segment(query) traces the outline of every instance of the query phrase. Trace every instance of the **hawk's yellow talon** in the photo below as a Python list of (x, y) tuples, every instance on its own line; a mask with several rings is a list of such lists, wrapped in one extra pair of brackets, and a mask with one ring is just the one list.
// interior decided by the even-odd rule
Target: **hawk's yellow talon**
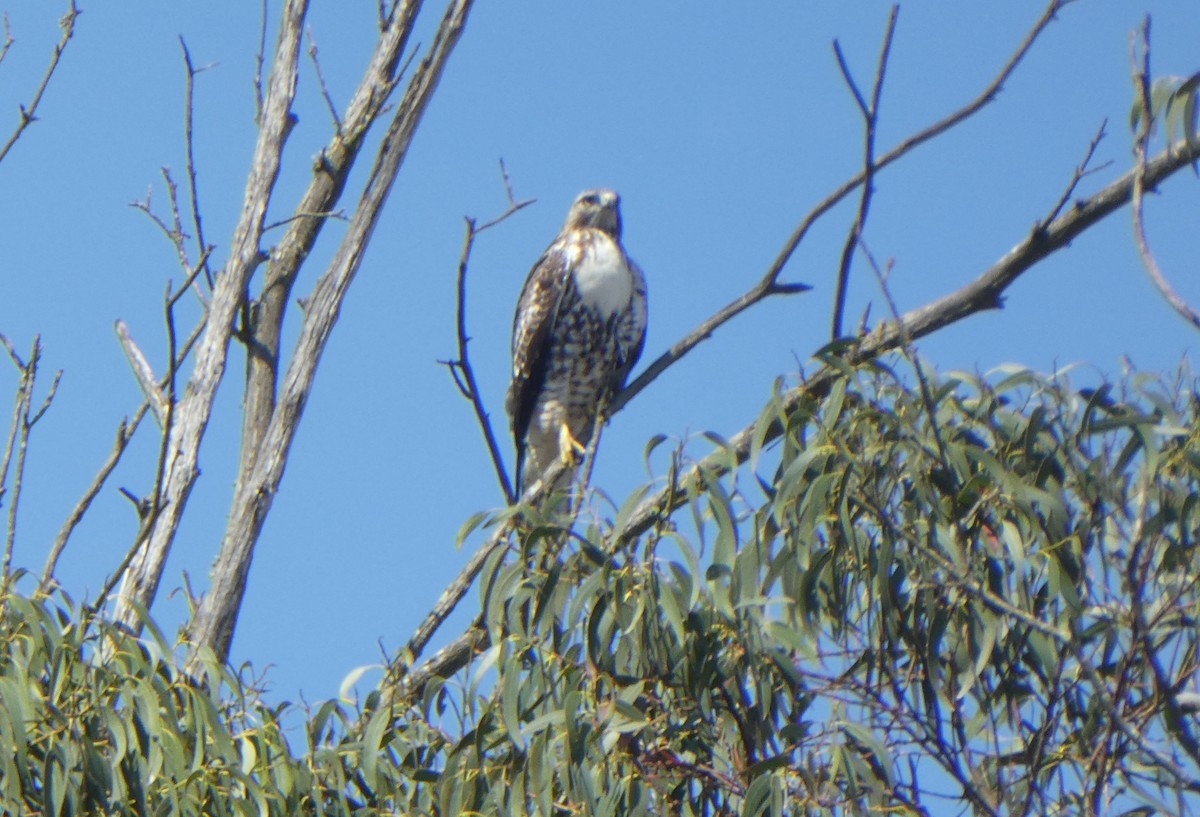
[(559, 433), (559, 452), (562, 463), (568, 467), (574, 467), (586, 451), (586, 447), (573, 436), (566, 422), (560, 424)]

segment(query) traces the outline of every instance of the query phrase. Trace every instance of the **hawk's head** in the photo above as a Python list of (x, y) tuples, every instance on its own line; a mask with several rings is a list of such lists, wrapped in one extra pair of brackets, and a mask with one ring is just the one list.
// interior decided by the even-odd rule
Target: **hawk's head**
[(622, 227), (619, 207), (620, 197), (614, 190), (600, 188), (586, 190), (579, 194), (572, 205), (564, 226), (564, 231), (584, 227), (590, 227), (601, 230), (616, 239), (620, 239)]

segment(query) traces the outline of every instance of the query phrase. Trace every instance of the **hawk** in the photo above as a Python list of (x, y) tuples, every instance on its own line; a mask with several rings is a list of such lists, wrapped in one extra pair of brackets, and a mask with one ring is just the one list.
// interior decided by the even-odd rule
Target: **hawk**
[(643, 349), (647, 318), (646, 285), (642, 271), (629, 257), (621, 243), (622, 226), (618, 193), (605, 188), (583, 191), (573, 202), (561, 233), (535, 263), (524, 284), (515, 314), (512, 342), (513, 376), (506, 402), (516, 446), (517, 494), (538, 479), (556, 459), (575, 466), (591, 437), (604, 403), (621, 388)]

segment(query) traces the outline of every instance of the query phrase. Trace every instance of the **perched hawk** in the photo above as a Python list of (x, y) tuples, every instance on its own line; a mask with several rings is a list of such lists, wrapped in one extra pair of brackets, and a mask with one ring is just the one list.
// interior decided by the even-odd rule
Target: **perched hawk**
[(602, 403), (621, 388), (642, 351), (647, 317), (645, 277), (620, 244), (622, 229), (618, 193), (603, 188), (581, 192), (572, 205), (561, 233), (536, 262), (524, 284), (515, 315), (512, 344), (513, 376), (506, 403), (516, 444), (518, 493), (536, 480), (557, 458), (573, 466), (591, 437)]

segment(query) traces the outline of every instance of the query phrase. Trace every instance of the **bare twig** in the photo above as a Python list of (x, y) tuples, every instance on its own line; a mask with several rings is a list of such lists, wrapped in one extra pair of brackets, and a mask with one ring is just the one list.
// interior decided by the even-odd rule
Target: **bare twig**
[(297, 212), (283, 219), (267, 224), (264, 228), (264, 232), (268, 232), (291, 223), (300, 219), (331, 219), (344, 222), (348, 222), (349, 218), (343, 209), (338, 211), (320, 212)]
[(1091, 163), (1097, 149), (1106, 134), (1107, 118), (1105, 118), (1090, 142), (1083, 159), (1076, 167), (1073, 172), (1072, 179), (1046, 217), (1041, 220), (1039, 224), (1048, 224), (1058, 217), (1062, 210), (1073, 195), (1082, 179), (1098, 172), (1113, 164), (1110, 160), (1093, 167)]
[(213, 278), (207, 262), (211, 249), (205, 240), (199, 203), (193, 134), (194, 108), (194, 80), (196, 75), (212, 66), (205, 66), (198, 69), (193, 66), (189, 51), (182, 36), (179, 39), (184, 59), (186, 71), (185, 104), (185, 134), (187, 173), (189, 185), (190, 205), (195, 232), (197, 251), (201, 257), (200, 265), (203, 269), (209, 292), (213, 287)]
[(268, 0), (261, 0), (261, 13), (259, 37), (259, 42), (255, 62), (254, 86), (256, 107), (255, 108), (255, 123), (261, 125), (264, 108), (264, 101), (262, 80), (265, 57), (268, 17)]
[(342, 130), (342, 124), (334, 102), (331, 96), (319, 61), (317, 44), (313, 36), (311, 26), (306, 29), (310, 45), (308, 50), (308, 54), (314, 67), (320, 89), (334, 124), (336, 133), (340, 134)]
[(846, 83), (853, 95), (864, 121), (864, 153), (861, 192), (858, 210), (844, 244), (838, 271), (832, 323), (831, 341), (836, 341), (842, 337), (842, 324), (851, 266), (854, 254), (864, 230), (874, 189), (876, 131), (882, 88), (886, 72), (888, 59), (900, 8), (893, 4), (889, 17), (875, 75), (872, 94), (868, 104), (854, 81), (838, 41), (834, 40), (833, 45), (839, 68)]
[(131, 419), (121, 421), (117, 431), (116, 440), (112, 450), (80, 500), (74, 507), (57, 535), (45, 564), (39, 584), (38, 593), (47, 594), (52, 590), (54, 574), (58, 562), (72, 533), (81, 521), (105, 483), (119, 462), (133, 436), (150, 406), (150, 401), (148, 400), (140, 406)]
[[(68, 11), (60, 20), (62, 35), (54, 49), (47, 69), (30, 102), (20, 106), (20, 119), (15, 129), (4, 144), (0, 148), (0, 161), (1, 163), (27, 128), (37, 119), (36, 113), (45, 92), (59, 64), (61, 57), (73, 35), (76, 22), (80, 14), (75, 1), (70, 0)], [(7, 15), (5, 19), (6, 36), (5, 53), (11, 43), (11, 35), (8, 31)]]
[[(637, 394), (699, 343), (711, 336), (715, 330), (746, 309), (770, 295), (803, 291), (811, 288), (800, 284), (779, 284), (778, 278), (802, 240), (817, 221), (864, 182), (864, 174), (860, 172), (829, 194), (806, 215), (788, 239), (767, 272), (757, 284), (705, 321), (656, 359), (611, 402), (610, 413), (616, 414)], [(963, 122), (991, 102), (1039, 37), (1070, 0), (1050, 0), (1040, 16), (1013, 54), (988, 86), (969, 103), (942, 119), (903, 140), (874, 163), (876, 173), (925, 143)]]
[(482, 232), (500, 223), (533, 202), (533, 198), (518, 202), (513, 200), (506, 176), (505, 181), (508, 188), (510, 205), (500, 216), (478, 226), (474, 218), (466, 217), (466, 231), (457, 273), (457, 285), (456, 328), (458, 344), (458, 355), (456, 359), (444, 361), (461, 393), (470, 401), (485, 441), (499, 482), (507, 504), (512, 504), (516, 498), (481, 393), (470, 361), (468, 348), (470, 339), (467, 328), (466, 309), (466, 280), (470, 255), (476, 238)]
[[(1134, 81), (1142, 113), (1140, 130), (1135, 139), (1136, 170), (1134, 177), (1132, 200), (1132, 216), (1136, 246), (1144, 267), (1155, 286), (1176, 312), (1194, 327), (1200, 329), (1200, 314), (1178, 293), (1165, 276), (1149, 243), (1145, 227), (1144, 210), (1145, 173), (1148, 147), (1153, 125), (1150, 90), (1150, 17), (1146, 14), (1141, 30), (1141, 57), (1140, 68), (1137, 56), (1136, 40), (1131, 36), (1131, 60), (1133, 67)], [(1182, 149), (1187, 155), (1192, 156), (1192, 141), (1185, 139)]]
[[(33, 428), (46, 412), (54, 399), (62, 374), (61, 370), (57, 373), (40, 407), (34, 412), (32, 403), (42, 351), (40, 336), (35, 336), (28, 362), (21, 362), (6, 338), (4, 342), (21, 373), (12, 425), (0, 471), (0, 486), (7, 484), (10, 464), (12, 465), (12, 484), (11, 495), (8, 501), (8, 520), (2, 570), (0, 574), (0, 596), (5, 596), (9, 588), (16, 533), (16, 527), (30, 436)], [(0, 487), (1, 493), (8, 493), (7, 488)], [(15, 454), (16, 459), (14, 464), (11, 457)]]
[(3, 19), (4, 39), (2, 44), (0, 44), (0, 64), (2, 64), (15, 40), (12, 33), (8, 13), (6, 10), (3, 14)]
[[(178, 186), (172, 176), (169, 168), (164, 166), (160, 170), (167, 190), (168, 202), (171, 214), (169, 222), (154, 211), (149, 188), (144, 200), (130, 202), (129, 206), (142, 212), (157, 226), (174, 248), (179, 265), (185, 271), (188, 283), (193, 289), (202, 308), (207, 312), (209, 305), (209, 298), (196, 282), (197, 274), (203, 270), (211, 287), (211, 275), (209, 269), (209, 259), (213, 250), (213, 246), (204, 246), (201, 250), (200, 261), (193, 268), (187, 251), (186, 242), (190, 236), (183, 229), (182, 212), (179, 205), (178, 194)], [(193, 209), (199, 206), (195, 197), (195, 186), (193, 177), (192, 182), (192, 198), (191, 205)], [(190, 178), (196, 174), (189, 158), (188, 174)], [(200, 222), (197, 217), (195, 223), (199, 229)]]

